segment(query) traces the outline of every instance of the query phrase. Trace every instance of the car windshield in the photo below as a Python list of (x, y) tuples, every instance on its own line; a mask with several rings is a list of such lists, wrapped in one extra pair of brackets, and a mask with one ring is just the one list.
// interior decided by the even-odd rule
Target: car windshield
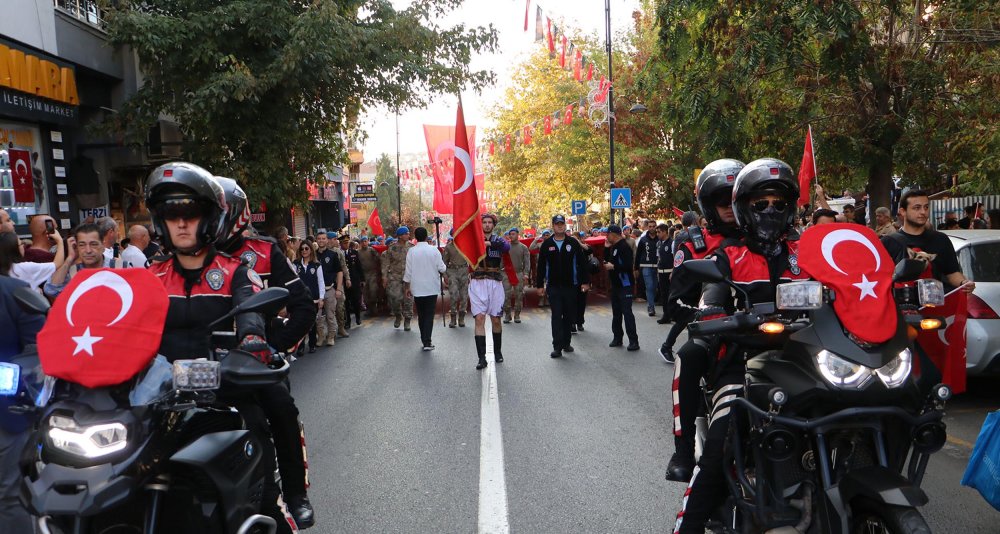
[(973, 244), (962, 249), (959, 254), (959, 259), (963, 272), (972, 280), (976, 282), (1000, 282), (1000, 241)]

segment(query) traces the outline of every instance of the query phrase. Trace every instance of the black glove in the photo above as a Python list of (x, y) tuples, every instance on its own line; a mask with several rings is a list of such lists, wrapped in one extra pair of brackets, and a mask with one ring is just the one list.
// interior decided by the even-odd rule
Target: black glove
[(265, 364), (270, 364), (272, 357), (272, 350), (263, 337), (256, 335), (247, 335), (241, 342), (239, 349), (252, 355), (259, 361)]

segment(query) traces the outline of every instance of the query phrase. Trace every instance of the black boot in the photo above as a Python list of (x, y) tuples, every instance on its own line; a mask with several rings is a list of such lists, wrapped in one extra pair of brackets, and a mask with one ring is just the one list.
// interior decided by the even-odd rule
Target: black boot
[(298, 529), (306, 529), (311, 527), (315, 524), (314, 517), (314, 511), (306, 495), (290, 496), (287, 501), (288, 508), (295, 522)]
[(689, 445), (687, 440), (679, 436), (675, 436), (675, 453), (671, 456), (666, 469), (666, 480), (686, 483), (690, 481), (695, 465), (693, 445)]
[(493, 333), (492, 335), (494, 346), (495, 362), (499, 363), (504, 361), (501, 349), (502, 341), (502, 333)]
[(481, 370), (487, 367), (486, 354), (486, 340), (485, 335), (476, 335), (475, 339), (478, 357), (478, 363), (476, 369)]

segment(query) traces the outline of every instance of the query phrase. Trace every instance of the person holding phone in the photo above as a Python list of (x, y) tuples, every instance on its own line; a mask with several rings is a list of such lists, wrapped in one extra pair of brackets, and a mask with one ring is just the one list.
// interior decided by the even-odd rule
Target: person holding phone
[(56, 233), (55, 220), (48, 215), (41, 214), (32, 217), (29, 223), (29, 231), (32, 237), (32, 243), (30, 247), (26, 248), (23, 255), (25, 261), (39, 263), (48, 263), (53, 262), (55, 258), (55, 253), (51, 250), (56, 243), (52, 236)]

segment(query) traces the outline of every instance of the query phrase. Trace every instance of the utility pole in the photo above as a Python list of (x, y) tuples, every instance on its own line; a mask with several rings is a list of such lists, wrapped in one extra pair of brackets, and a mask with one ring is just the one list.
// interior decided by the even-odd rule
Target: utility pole
[(400, 165), (399, 122), (399, 111), (397, 107), (395, 118), (396, 120), (396, 156), (397, 178), (397, 227), (404, 225), (402, 221), (401, 198), (401, 183), (402, 171)]
[(608, 58), (608, 75), (609, 89), (607, 98), (608, 102), (609, 134), (609, 152), (610, 188), (608, 193), (609, 203), (610, 219), (609, 224), (613, 224), (615, 220), (615, 210), (613, 206), (614, 201), (610, 191), (616, 187), (615, 176), (615, 160), (614, 137), (615, 123), (614, 92), (612, 66), (612, 45), (610, 0), (605, 0), (606, 22), (606, 50)]

